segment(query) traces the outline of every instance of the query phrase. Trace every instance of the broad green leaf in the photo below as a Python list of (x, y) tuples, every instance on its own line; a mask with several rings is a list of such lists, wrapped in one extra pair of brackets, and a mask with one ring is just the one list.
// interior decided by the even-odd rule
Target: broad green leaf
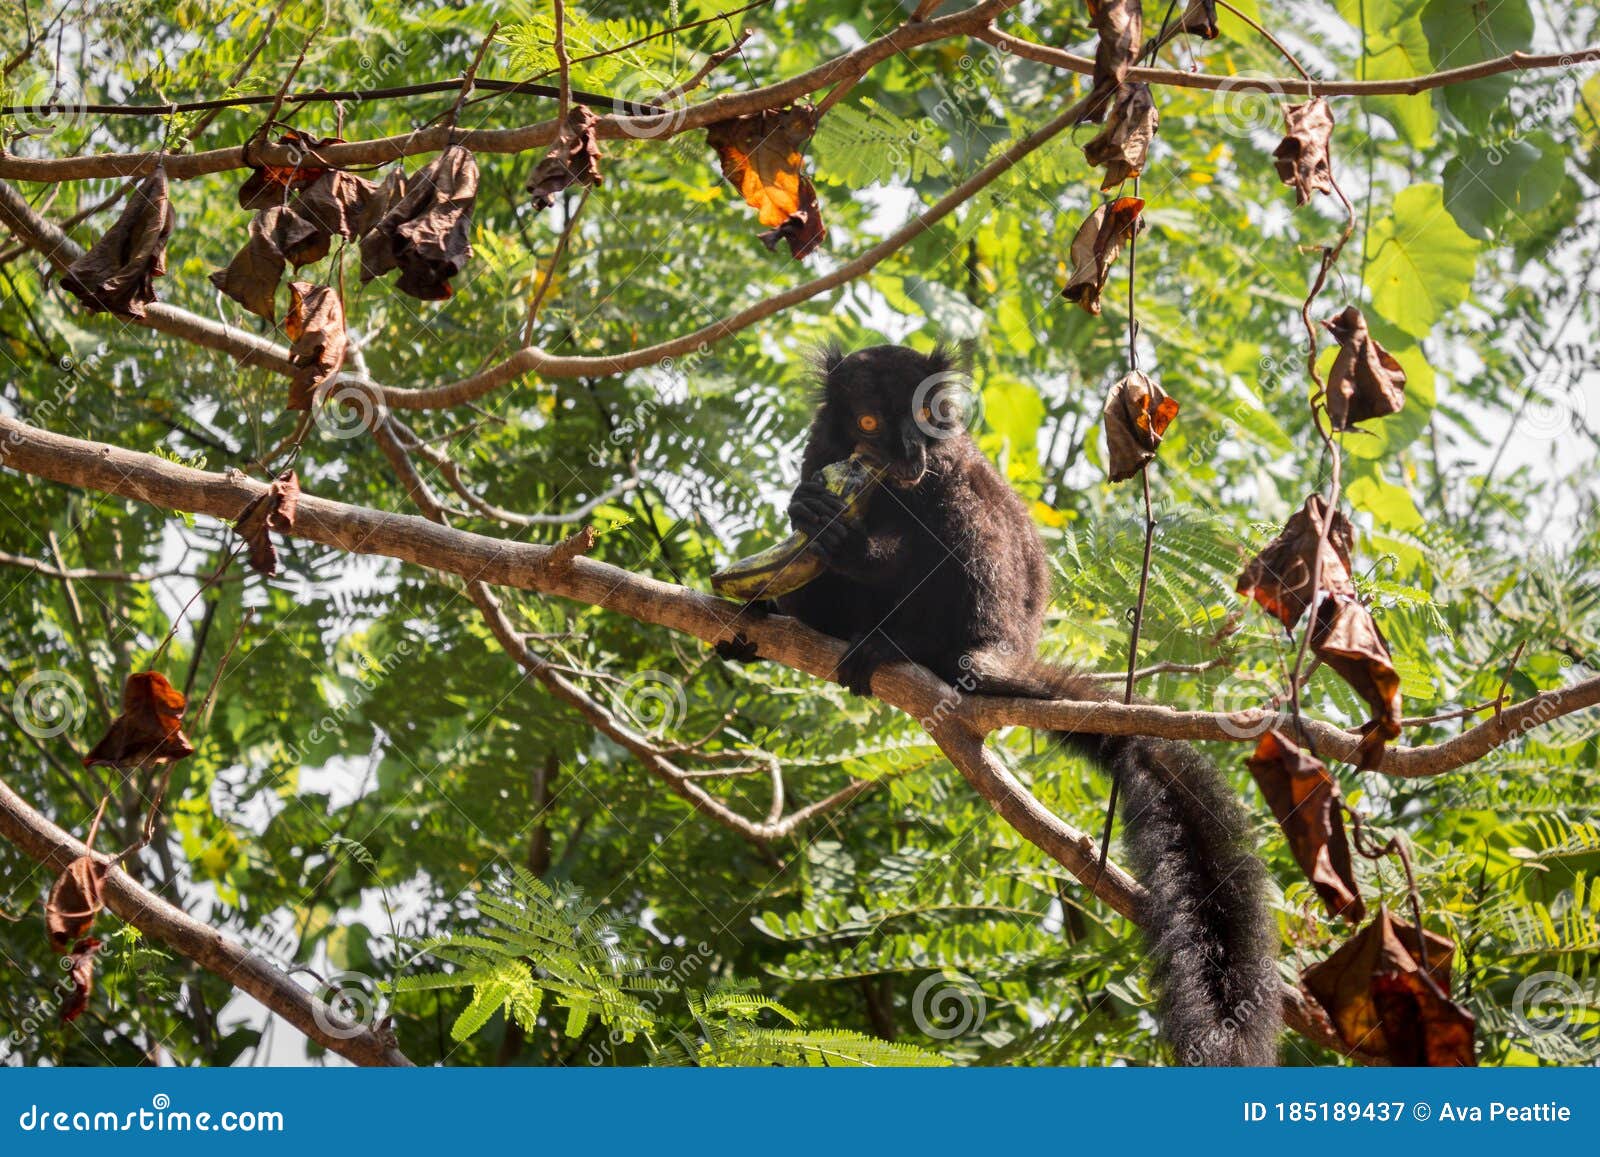
[(1505, 222), (1542, 209), (1553, 198), (1565, 176), (1564, 149), (1545, 133), (1530, 138), (1469, 147), (1455, 155), (1444, 167), (1444, 201), (1458, 224), (1472, 236), (1487, 241)]
[(1352, 506), (1373, 516), (1379, 526), (1398, 531), (1411, 530), (1423, 524), (1424, 519), (1407, 490), (1400, 486), (1387, 482), (1374, 471), (1353, 479), (1344, 491)]
[[(1530, 48), (1533, 39), (1534, 19), (1527, 0), (1430, 0), (1420, 19), (1437, 70), (1457, 68)], [(1503, 107), (1517, 78), (1507, 74), (1452, 85), (1442, 90), (1441, 100), (1454, 116), (1470, 131), (1479, 132), (1487, 127), (1495, 111)]]
[(1462, 302), (1470, 291), (1480, 244), (1461, 230), (1444, 206), (1442, 189), (1435, 185), (1414, 185), (1395, 196), (1391, 216), (1375, 223), (1367, 239), (1368, 264), (1365, 277), (1376, 310), (1385, 320), (1415, 337), (1422, 338), (1447, 311)]

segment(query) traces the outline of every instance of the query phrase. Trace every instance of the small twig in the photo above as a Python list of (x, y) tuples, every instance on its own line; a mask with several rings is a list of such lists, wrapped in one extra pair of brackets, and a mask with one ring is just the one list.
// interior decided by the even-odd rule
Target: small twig
[(579, 219), (592, 191), (592, 186), (585, 186), (578, 204), (567, 218), (543, 277), (538, 284), (530, 301), (523, 336), (523, 344), (528, 345), (532, 343), (539, 310), (548, 292), (560, 263), (564, 256)]
[[(1214, 669), (1231, 661), (1230, 656), (1217, 656), (1197, 663), (1185, 663), (1169, 661), (1161, 661), (1139, 669), (1132, 673), (1136, 681), (1163, 674), (1198, 674)], [(1089, 677), (1095, 680), (1104, 682), (1125, 681), (1127, 677), (1125, 672), (1111, 671), (1090, 673)]]
[(685, 95), (699, 86), (718, 67), (740, 51), (753, 35), (755, 30), (747, 28), (741, 32), (730, 45), (709, 55), (707, 59), (690, 78), (665, 90), (653, 98), (650, 103), (664, 105)]
[(1509, 683), (1526, 645), (1526, 640), (1521, 640), (1518, 644), (1504, 671), (1496, 696), (1493, 702), (1496, 725), (1503, 725), (1503, 707), (1508, 691)]
[(558, 122), (564, 125), (567, 120), (571, 99), (570, 66), (565, 39), (565, 0), (553, 0), (553, 50), (557, 61), (558, 77)]
[(1377, 847), (1367, 830), (1361, 816), (1341, 800), (1340, 805), (1351, 820), (1352, 840), (1359, 854), (1370, 860), (1378, 860), (1392, 852), (1401, 863), (1407, 884), (1408, 898), (1417, 930), (1420, 964), (1425, 973), (1429, 971), (1427, 935), (1423, 920), (1420, 894), (1406, 838), (1402, 833), (1396, 831), (1382, 847)]
[[(496, 20), (483, 39), (462, 78), (459, 91), (446, 119), (446, 122), (453, 130), (457, 123), (462, 106), (473, 89), (478, 70), (500, 26)], [(568, 97), (563, 97), (562, 112), (564, 117)], [(557, 0), (557, 11), (561, 10), (560, 0)]]

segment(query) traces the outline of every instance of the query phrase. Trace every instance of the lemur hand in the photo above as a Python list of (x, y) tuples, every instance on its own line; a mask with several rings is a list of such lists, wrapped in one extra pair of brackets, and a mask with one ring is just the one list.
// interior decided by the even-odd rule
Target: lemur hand
[(812, 541), (812, 548), (826, 561), (844, 545), (852, 533), (852, 528), (842, 516), (847, 502), (819, 481), (809, 480), (800, 484), (792, 496), (788, 510), (790, 521), (794, 529), (807, 535)]

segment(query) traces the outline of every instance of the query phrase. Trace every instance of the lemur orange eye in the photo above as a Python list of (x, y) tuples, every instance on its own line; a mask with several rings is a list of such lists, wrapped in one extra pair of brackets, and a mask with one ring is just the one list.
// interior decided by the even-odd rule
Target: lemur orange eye
[(875, 415), (867, 414), (862, 414), (857, 419), (857, 424), (859, 429), (864, 433), (871, 434), (876, 432), (879, 427), (879, 420)]

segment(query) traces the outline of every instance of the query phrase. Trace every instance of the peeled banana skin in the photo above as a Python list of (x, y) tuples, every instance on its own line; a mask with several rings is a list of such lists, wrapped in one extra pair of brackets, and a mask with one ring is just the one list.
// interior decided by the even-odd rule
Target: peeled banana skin
[[(748, 602), (779, 597), (799, 589), (823, 573), (823, 563), (810, 548), (810, 536), (795, 531), (779, 544), (735, 562), (711, 576), (712, 590), (722, 597)], [(827, 489), (846, 501), (840, 517), (853, 526), (865, 516), (865, 499), (881, 473), (857, 455), (822, 468), (818, 476)]]

